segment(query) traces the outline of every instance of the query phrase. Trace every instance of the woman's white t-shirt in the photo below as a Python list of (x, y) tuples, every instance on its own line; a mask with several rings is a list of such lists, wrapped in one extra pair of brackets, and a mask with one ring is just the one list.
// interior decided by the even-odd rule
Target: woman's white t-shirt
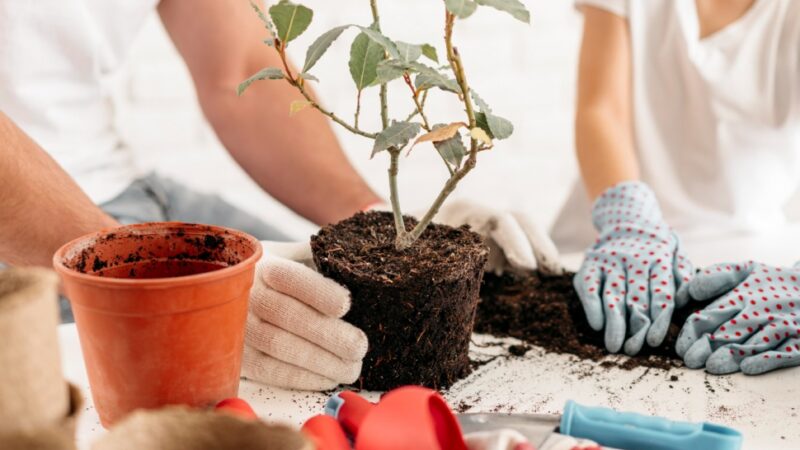
[(147, 17), (155, 11), (158, 0), (0, 0), (0, 109), (37, 142), (74, 178), (85, 192), (97, 203), (111, 199), (124, 189), (137, 175), (129, 149), (123, 143), (116, 128), (110, 90), (111, 82), (120, 70), (129, 47)]
[[(627, 18), (631, 43), (634, 137), (643, 180), (655, 190), (668, 223), (681, 233), (690, 234), (704, 231), (763, 230), (784, 224), (786, 218), (784, 208), (800, 186), (800, 0), (757, 0), (743, 16), (720, 31), (701, 39), (695, 0), (577, 0), (577, 4), (594, 6)], [(553, 229), (553, 236), (566, 251), (587, 245), (595, 238), (589, 217), (591, 207), (580, 182)]]

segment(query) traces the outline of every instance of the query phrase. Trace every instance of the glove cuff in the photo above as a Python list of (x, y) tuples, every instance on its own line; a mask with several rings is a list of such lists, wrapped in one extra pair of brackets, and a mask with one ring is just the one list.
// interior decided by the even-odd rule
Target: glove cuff
[(595, 228), (600, 232), (606, 229), (623, 224), (635, 223), (639, 224), (648, 222), (653, 225), (662, 225), (663, 217), (656, 196), (647, 184), (639, 181), (625, 181), (609, 188), (600, 195), (595, 202), (592, 211), (592, 218)]

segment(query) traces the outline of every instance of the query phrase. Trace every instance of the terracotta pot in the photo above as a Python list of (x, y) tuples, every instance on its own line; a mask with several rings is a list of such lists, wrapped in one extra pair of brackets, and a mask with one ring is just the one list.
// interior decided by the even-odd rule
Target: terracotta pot
[(103, 426), (107, 427), (137, 408), (157, 408), (171, 403), (202, 407), (215, 404), (225, 398), (237, 396), (249, 292), (253, 282), (255, 265), (262, 253), (260, 242), (243, 232), (213, 226), (178, 223), (148, 223), (107, 230), (81, 237), (63, 246), (54, 254), (54, 267), (61, 276), (65, 293), (72, 305), (95, 406)]

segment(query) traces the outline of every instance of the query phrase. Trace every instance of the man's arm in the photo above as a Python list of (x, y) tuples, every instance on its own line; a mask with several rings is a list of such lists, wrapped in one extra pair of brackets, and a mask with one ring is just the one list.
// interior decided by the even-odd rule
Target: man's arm
[(159, 6), (160, 16), (177, 48), (185, 60), (193, 77), (202, 109), (224, 145), (236, 160), (263, 189), (301, 215), (319, 224), (338, 221), (380, 200), (351, 166), (338, 143), (325, 117), (312, 111), (289, 117), (290, 102), (303, 99), (290, 85), (280, 81), (255, 82), (242, 97), (237, 97), (236, 88), (240, 82), (266, 66), (282, 67), (279, 57), (261, 42), (268, 36), (266, 31), (246, 0), (162, 0)]
[(637, 180), (639, 176), (638, 162), (634, 149), (631, 110), (631, 62), (629, 37), (626, 19), (600, 9), (588, 6), (583, 8), (584, 16), (584, 30), (579, 63), (576, 121), (576, 151), (584, 183), (592, 200), (609, 187), (623, 181)]
[(90, 232), (119, 225), (116, 221), (101, 211), (59, 166), (56, 162), (6, 116), (0, 111), (0, 262), (16, 265), (37, 265), (51, 267), (52, 256), (59, 247), (70, 240)]

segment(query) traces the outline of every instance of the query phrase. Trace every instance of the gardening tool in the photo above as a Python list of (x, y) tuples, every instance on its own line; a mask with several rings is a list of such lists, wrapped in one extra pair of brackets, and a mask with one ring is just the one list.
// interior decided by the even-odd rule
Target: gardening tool
[(306, 420), (300, 431), (314, 442), (316, 450), (351, 450), (352, 448), (348, 439), (340, 423), (333, 417), (326, 415), (318, 415)]
[(565, 406), (563, 415), (511, 414), (460, 414), (457, 419), (465, 433), (506, 428), (517, 430), (539, 449), (555, 431), (564, 435), (592, 440), (603, 446), (627, 450), (677, 450), (692, 449), (715, 450), (737, 450), (741, 447), (742, 435), (737, 430), (710, 423), (698, 423), (671, 421), (664, 418), (648, 416), (632, 413), (621, 413), (608, 408), (583, 406), (569, 400)]
[(243, 399), (236, 397), (228, 398), (221, 401), (214, 407), (215, 411), (231, 414), (243, 419), (258, 419), (257, 415), (249, 404)]
[(370, 402), (353, 392), (346, 391), (335, 394), (328, 401), (325, 407), (326, 414), (337, 419), (342, 428), (353, 440), (355, 450), (402, 450), (412, 448), (422, 450), (467, 450), (459, 424), (446, 402), (436, 391), (416, 386), (406, 386), (389, 392), (376, 404)]

